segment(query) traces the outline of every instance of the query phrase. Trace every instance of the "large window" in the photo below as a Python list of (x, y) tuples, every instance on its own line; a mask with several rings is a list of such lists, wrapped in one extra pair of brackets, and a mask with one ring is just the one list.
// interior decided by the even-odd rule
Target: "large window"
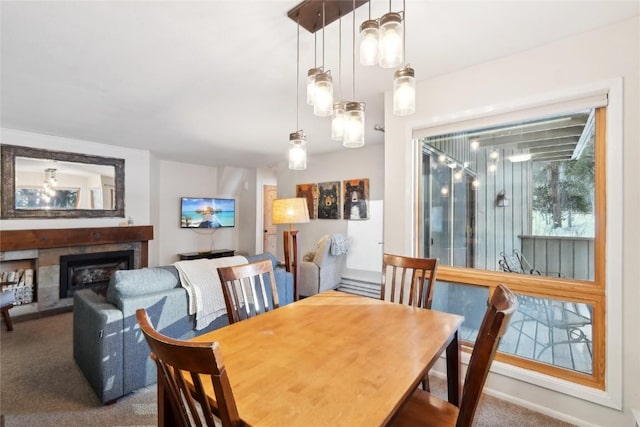
[(594, 387), (604, 388), (604, 260), (604, 225), (604, 107), (567, 112), (498, 125), (430, 136), (420, 139), (419, 228), (418, 250), (421, 256), (440, 258), (439, 280), (435, 291), (434, 308), (465, 315), (463, 339), (472, 344), (480, 324), (488, 296), (498, 283), (505, 283), (517, 294), (520, 306), (501, 344), (499, 358), (514, 364)]

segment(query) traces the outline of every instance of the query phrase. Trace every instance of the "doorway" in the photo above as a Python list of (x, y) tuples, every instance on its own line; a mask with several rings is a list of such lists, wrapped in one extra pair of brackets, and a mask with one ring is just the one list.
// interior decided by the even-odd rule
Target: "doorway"
[(473, 185), (475, 177), (467, 170), (444, 163), (441, 156), (437, 153), (424, 150), (422, 158), (423, 164), (423, 220), (424, 229), (422, 256), (430, 258), (438, 258), (441, 264), (463, 267), (474, 267), (475, 209), (475, 193)]
[(277, 186), (273, 185), (264, 185), (263, 188), (263, 252), (268, 252), (276, 255), (277, 233), (277, 226), (272, 224), (272, 208), (273, 202), (277, 197)]

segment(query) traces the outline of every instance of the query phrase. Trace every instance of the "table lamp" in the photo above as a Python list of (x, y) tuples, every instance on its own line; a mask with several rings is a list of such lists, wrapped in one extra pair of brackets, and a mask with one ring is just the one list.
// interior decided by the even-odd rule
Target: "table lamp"
[(272, 222), (274, 225), (281, 224), (289, 224), (289, 229), (283, 231), (283, 241), (286, 271), (292, 272), (293, 276), (294, 294), (294, 300), (298, 300), (298, 282), (299, 264), (298, 260), (299, 248), (299, 242), (297, 236), (298, 230), (293, 230), (293, 224), (309, 222), (309, 215), (306, 198), (288, 198), (286, 199), (277, 199), (273, 201), (272, 210)]

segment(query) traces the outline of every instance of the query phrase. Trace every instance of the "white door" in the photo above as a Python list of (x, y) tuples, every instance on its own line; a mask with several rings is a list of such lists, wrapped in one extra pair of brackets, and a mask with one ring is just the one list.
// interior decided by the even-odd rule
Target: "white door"
[(367, 220), (349, 220), (347, 230), (350, 246), (350, 250), (347, 257), (347, 263), (346, 268), (350, 270), (355, 270), (377, 272), (381, 272), (383, 253), (383, 200), (370, 200), (369, 205), (370, 218)]

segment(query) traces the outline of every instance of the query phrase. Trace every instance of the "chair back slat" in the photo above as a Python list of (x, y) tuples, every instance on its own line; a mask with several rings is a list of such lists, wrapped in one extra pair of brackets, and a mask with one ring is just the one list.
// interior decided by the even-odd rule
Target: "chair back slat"
[[(270, 260), (260, 260), (252, 263), (218, 268), (218, 272), (222, 288), (230, 324), (279, 307), (279, 302), (275, 278)], [(267, 291), (267, 286), (271, 290), (271, 300)]]
[[(380, 299), (385, 300), (387, 291), (387, 280), (390, 284), (389, 301), (425, 308), (431, 308), (433, 297), (433, 288), (436, 280), (437, 272), (438, 260), (434, 258), (417, 258), (388, 254), (384, 254), (382, 274)], [(410, 282), (406, 283), (409, 277)]]
[(470, 359), (464, 383), (461, 403), (456, 426), (461, 427), (471, 426), (483, 388), (500, 341), (506, 330), (513, 313), (518, 309), (518, 303), (514, 294), (504, 285), (498, 285), (493, 293), (479, 330)]
[[(197, 426), (214, 427), (216, 415), (221, 421), (223, 427), (229, 427), (242, 425), (227, 373), (222, 358), (218, 342), (194, 342), (178, 340), (162, 335), (152, 326), (145, 309), (138, 309), (135, 314), (139, 325), (152, 352), (151, 356), (158, 368), (158, 379), (165, 389), (176, 417), (176, 421), (182, 427)], [(204, 387), (203, 378), (208, 378), (212, 383), (216, 402), (214, 407), (207, 396)], [(189, 373), (194, 386), (189, 386), (184, 374)]]

